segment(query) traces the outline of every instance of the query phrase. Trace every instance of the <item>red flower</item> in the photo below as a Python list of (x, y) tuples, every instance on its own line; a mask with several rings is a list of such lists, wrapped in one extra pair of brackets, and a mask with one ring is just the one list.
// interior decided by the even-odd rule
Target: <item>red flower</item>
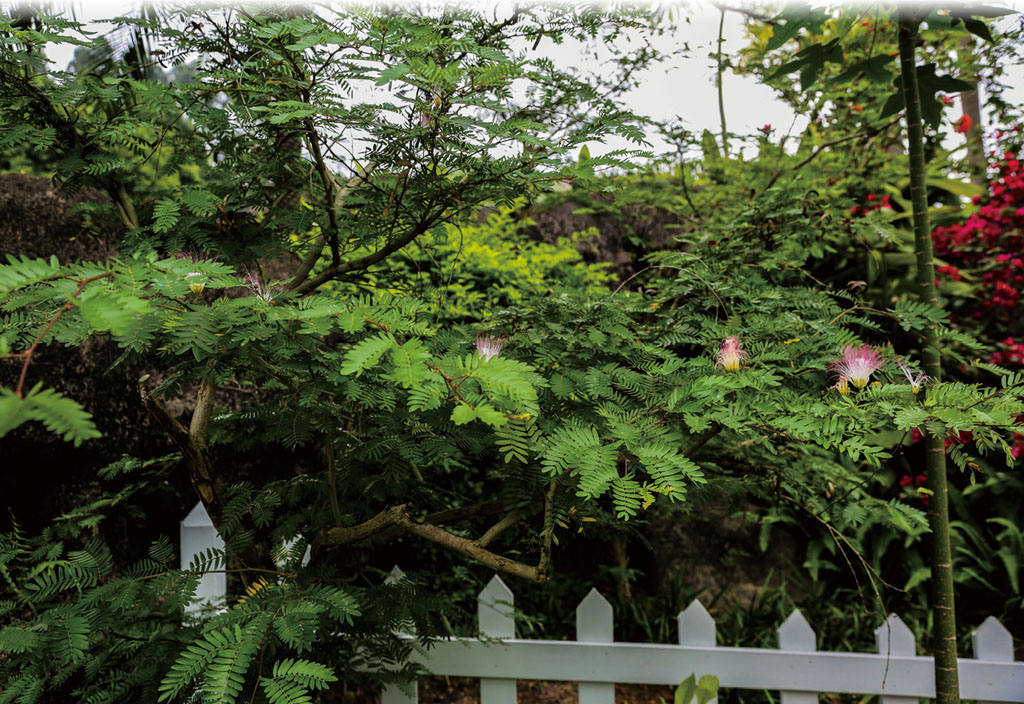
[(970, 130), (973, 124), (973, 120), (970, 115), (964, 114), (955, 124), (955, 132), (966, 135)]

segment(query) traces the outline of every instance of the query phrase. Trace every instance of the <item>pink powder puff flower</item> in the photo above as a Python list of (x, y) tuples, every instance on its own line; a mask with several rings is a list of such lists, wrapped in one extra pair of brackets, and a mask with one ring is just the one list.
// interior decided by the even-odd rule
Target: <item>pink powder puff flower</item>
[(864, 344), (857, 348), (846, 346), (841, 353), (841, 358), (830, 363), (829, 369), (836, 372), (840, 377), (844, 377), (858, 389), (862, 389), (868, 385), (871, 374), (881, 368), (885, 363), (879, 352)]
[(257, 272), (250, 270), (246, 268), (244, 280), (247, 287), (251, 289), (256, 296), (270, 304), (282, 289), (281, 284), (273, 287), (261, 281)]
[[(191, 263), (213, 261), (212, 259), (197, 253), (191, 250), (178, 253), (174, 257), (178, 259), (183, 259)], [(200, 280), (189, 281), (189, 288), (192, 293), (197, 294), (201, 293), (205, 288), (205, 283)], [(196, 271), (185, 274), (185, 279), (194, 279), (202, 276), (202, 272)]]
[(749, 356), (747, 352), (741, 349), (738, 337), (730, 336), (723, 341), (717, 354), (715, 367), (721, 366), (727, 371), (735, 371), (739, 369), (742, 363), (745, 363)]
[(475, 344), (478, 354), (484, 361), (488, 361), (500, 354), (504, 342), (506, 338), (503, 336), (496, 337), (490, 336), (478, 336)]
[(924, 382), (928, 380), (928, 376), (920, 372), (915, 373), (902, 361), (904, 360), (897, 359), (897, 365), (904, 374), (908, 381), (914, 394), (918, 394)]

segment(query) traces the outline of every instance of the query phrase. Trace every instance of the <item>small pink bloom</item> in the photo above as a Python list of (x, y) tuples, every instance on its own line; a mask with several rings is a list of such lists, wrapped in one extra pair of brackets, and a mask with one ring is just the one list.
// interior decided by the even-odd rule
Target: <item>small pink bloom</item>
[(865, 344), (857, 348), (850, 346), (845, 347), (842, 351), (841, 358), (830, 363), (829, 369), (836, 372), (840, 377), (844, 377), (851, 383), (859, 389), (863, 389), (868, 383), (872, 374), (883, 366), (885, 362), (878, 351)]
[(922, 373), (914, 373), (903, 361), (898, 359), (897, 364), (907, 379), (910, 385), (912, 390), (915, 395), (919, 392), (924, 382), (928, 380), (928, 376)]
[(252, 290), (254, 294), (269, 304), (283, 288), (281, 285), (273, 287), (261, 281), (257, 272), (245, 268), (245, 284)]
[(736, 336), (732, 336), (725, 339), (721, 345), (716, 357), (716, 368), (720, 365), (727, 371), (734, 371), (738, 370), (748, 357), (748, 353), (741, 349), (739, 340)]
[(478, 336), (475, 345), (479, 356), (486, 361), (498, 356), (501, 352), (505, 337), (501, 336), (497, 337), (487, 336)]

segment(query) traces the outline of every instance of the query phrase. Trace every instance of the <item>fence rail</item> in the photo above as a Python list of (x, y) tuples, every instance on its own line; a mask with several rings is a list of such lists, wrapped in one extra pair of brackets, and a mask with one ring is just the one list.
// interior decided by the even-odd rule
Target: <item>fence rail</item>
[[(516, 679), (578, 681), (580, 704), (614, 704), (614, 683), (675, 685), (691, 673), (717, 675), (722, 687), (779, 690), (782, 704), (817, 704), (819, 692), (881, 695), (880, 704), (916, 704), (919, 697), (934, 698), (934, 665), (931, 657), (917, 656), (914, 634), (894, 613), (875, 631), (877, 653), (817, 652), (815, 631), (797, 609), (778, 628), (779, 649), (716, 647), (716, 623), (701, 603), (696, 600), (678, 615), (678, 645), (615, 642), (612, 606), (593, 588), (576, 609), (577, 641), (524, 640), (515, 638), (514, 594), (496, 575), (478, 596), (478, 638), (460, 638), (437, 641), (428, 651), (415, 651), (412, 658), (432, 674), (481, 678), (481, 704), (516, 704)], [(1024, 702), (1024, 662), (1014, 662), (1013, 637), (997, 619), (989, 616), (972, 634), (974, 658), (958, 660), (961, 698), (988, 704)], [(196, 506), (181, 526), (183, 569), (204, 549), (223, 546), (201, 505)], [(384, 687), (382, 704), (417, 704), (416, 683), (405, 691), (394, 684)], [(199, 599), (224, 598), (225, 581), (206, 579), (200, 585)], [(390, 579), (400, 579), (403, 573), (396, 567)]]
[[(517, 640), (513, 615), (514, 595), (496, 575), (478, 597), (479, 638), (460, 638), (437, 641), (429, 650), (416, 652), (412, 658), (432, 674), (481, 678), (481, 704), (516, 704), (516, 679), (578, 681), (580, 704), (614, 704), (614, 683), (675, 685), (691, 673), (716, 675), (723, 687), (780, 691), (783, 704), (817, 704), (819, 692), (881, 695), (881, 704), (916, 704), (919, 697), (934, 698), (934, 663), (931, 657), (917, 656), (914, 635), (895, 613), (876, 629), (877, 653), (849, 653), (816, 651), (816, 634), (801, 613), (795, 609), (778, 630), (780, 649), (716, 647), (714, 620), (697, 599), (678, 615), (678, 645), (613, 642), (613, 607), (593, 588), (576, 609), (577, 641)], [(1012, 636), (996, 618), (988, 617), (972, 635), (975, 658), (958, 660), (961, 698), (986, 703), (1024, 702), (1024, 663), (1014, 662)], [(409, 693), (392, 684), (384, 688), (383, 704), (414, 704), (419, 700), (414, 686)]]

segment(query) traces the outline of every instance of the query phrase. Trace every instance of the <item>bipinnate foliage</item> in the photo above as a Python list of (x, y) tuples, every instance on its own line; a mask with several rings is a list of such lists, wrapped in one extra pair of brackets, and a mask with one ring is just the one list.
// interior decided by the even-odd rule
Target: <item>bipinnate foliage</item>
[[(37, 346), (109, 338), (128, 356), (143, 356), (161, 373), (159, 387), (140, 379), (140, 398), (180, 450), (181, 466), (227, 544), (176, 571), (169, 541), (155, 543), (147, 561), (119, 570), (100, 538), (84, 540), (125, 497), (104, 499), (35, 536), (5, 535), (0, 561), (4, 585), (0, 703), (65, 696), (84, 701), (308, 701), (336, 679), (407, 676), (412, 632), (422, 642), (452, 631), (449, 605), (410, 580), (384, 584), (379, 571), (396, 541), (426, 542), (515, 576), (544, 583), (558, 535), (603, 520), (633, 520), (656, 503), (681, 502), (696, 485), (777, 495), (837, 522), (844, 505), (822, 499), (826, 485), (847, 486), (852, 468), (877, 468), (890, 456), (881, 431), (973, 432), (978, 450), (1008, 452), (1004, 437), (1024, 408), (1021, 377), (1001, 372), (1001, 388), (941, 382), (919, 392), (887, 370), (865, 389), (842, 395), (827, 370), (843, 348), (944, 320), (939, 309), (901, 302), (888, 310), (868, 309), (804, 271), (840, 241), (807, 193), (780, 181), (752, 199), (731, 224), (684, 236), (677, 250), (652, 254), (642, 290), (602, 288), (599, 270), (555, 275), (542, 248), (525, 253), (536, 266), (512, 296), (497, 275), (463, 283), (488, 303), (445, 303), (459, 255), (454, 233), (483, 205), (507, 205), (565, 179), (585, 188), (601, 166), (628, 165), (629, 154), (571, 160), (582, 144), (613, 131), (638, 140), (635, 116), (529, 48), (550, 39), (602, 38), (643, 23), (643, 12), (605, 14), (591, 8), (534, 8), (500, 20), (454, 9), (441, 18), (355, 8), (330, 17), (182, 11), (159, 30), (177, 56), (199, 56), (194, 80), (173, 85), (116, 75), (35, 73), (31, 47), (66, 25), (51, 21), (46, 31), (0, 26), (11, 41), (1, 50), (0, 119), (27, 142), (55, 150), (57, 175), (68, 184), (100, 188), (127, 232), (119, 257), (100, 264), (14, 259), (0, 267), (0, 310), (12, 323), (0, 335), (1, 351), (20, 365), (17, 386), (0, 395), (0, 433), (37, 419), (72, 441), (88, 440), (96, 430), (78, 404), (25, 383)], [(267, 445), (306, 449), (317, 465), (307, 472), (277, 467), (268, 481), (241, 482), (216, 450), (255, 451)], [(248, 590), (217, 613), (179, 625), (199, 575), (217, 569), (239, 576)], [(915, 535), (927, 527), (921, 511), (858, 493), (858, 509)], [(162, 401), (176, 391), (195, 399), (187, 427)], [(737, 337), (746, 355), (742, 364), (724, 365), (715, 355), (727, 337)], [(138, 463), (127, 459), (100, 477), (126, 483)], [(425, 283), (412, 270), (442, 253)], [(217, 400), (225, 386), (242, 395), (229, 405)], [(271, 257), (289, 272), (270, 281)], [(487, 355), (473, 345), (479, 334), (490, 335)], [(956, 450), (952, 459), (967, 469), (974, 458)], [(768, 234), (765, 212), (780, 213)]]

